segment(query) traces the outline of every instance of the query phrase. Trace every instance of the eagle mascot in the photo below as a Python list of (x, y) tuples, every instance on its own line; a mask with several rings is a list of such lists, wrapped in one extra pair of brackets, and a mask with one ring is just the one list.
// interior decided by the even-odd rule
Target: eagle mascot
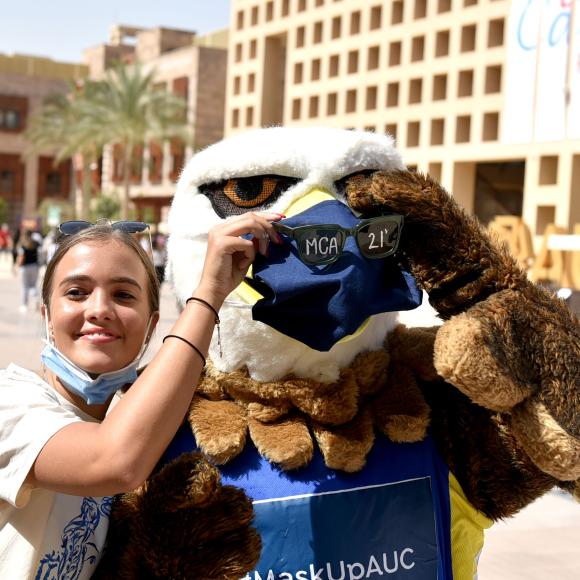
[(283, 243), (269, 245), (267, 255), (258, 255), (245, 280), (224, 303), (206, 367), (186, 419), (155, 473), (139, 490), (115, 498), (108, 546), (99, 577), (134, 578), (285, 580), (353, 580), (373, 578), (420, 580), (465, 580), (475, 578), (485, 529), (494, 521), (511, 516), (556, 486), (580, 496), (580, 324), (564, 303), (530, 281), (509, 254), (429, 176), (406, 170), (390, 136), (341, 129), (272, 127), (235, 135), (194, 155), (181, 175), (169, 216), (168, 274), (181, 307), (201, 275), (209, 227), (237, 214), (267, 210), (285, 215), (276, 227)]

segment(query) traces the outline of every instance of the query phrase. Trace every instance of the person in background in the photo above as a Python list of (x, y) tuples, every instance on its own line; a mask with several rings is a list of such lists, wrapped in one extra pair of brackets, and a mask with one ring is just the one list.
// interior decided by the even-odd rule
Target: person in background
[(163, 236), (158, 234), (152, 238), (152, 256), (153, 262), (160, 286), (163, 282), (165, 277), (165, 269), (167, 257), (166, 252), (165, 240)]
[(19, 242), (17, 252), (17, 263), (20, 275), (21, 297), (20, 312), (27, 312), (30, 298), (34, 299), (34, 305), (38, 310), (38, 293), (39, 259), (39, 251), (40, 245), (33, 237), (33, 233), (29, 230), (25, 230), (22, 235)]
[(0, 227), (0, 259), (4, 260), (4, 258), (8, 256), (11, 251), (12, 247), (12, 238), (11, 234), (10, 229), (7, 223), (3, 223)]

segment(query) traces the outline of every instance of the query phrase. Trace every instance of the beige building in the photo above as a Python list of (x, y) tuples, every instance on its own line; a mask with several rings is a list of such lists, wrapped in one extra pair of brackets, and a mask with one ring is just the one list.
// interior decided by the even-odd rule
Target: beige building
[[(225, 127), (226, 135), (270, 124), (294, 125), (328, 125), (392, 133), (408, 165), (430, 173), (452, 191), (462, 204), (486, 222), (499, 213), (523, 216), (538, 244), (547, 224), (556, 223), (569, 231), (580, 219), (580, 140), (568, 136), (541, 137), (538, 121), (524, 119), (527, 91), (533, 111), (542, 104), (542, 87), (551, 85), (536, 75), (530, 84), (517, 78), (522, 71), (539, 75), (541, 61), (519, 65), (517, 48), (529, 55), (539, 35), (537, 1), (518, 3), (505, 0), (232, 0)], [(563, 40), (572, 16), (561, 2), (548, 2), (542, 17), (547, 22), (546, 37), (551, 41)], [(573, 60), (566, 42), (566, 83), (570, 83)], [(506, 113), (522, 125), (507, 133)], [(530, 136), (524, 129), (535, 122), (538, 126)], [(550, 114), (535, 119), (550, 120)], [(562, 107), (570, 105), (569, 95)], [(550, 16), (548, 10), (561, 11)], [(514, 38), (521, 44), (513, 48)]]
[[(164, 222), (175, 188), (175, 183), (186, 159), (195, 151), (221, 139), (223, 135), (223, 119), (225, 92), (228, 34), (226, 29), (199, 38), (194, 32), (164, 28), (143, 29), (124, 26), (114, 26), (111, 30), (109, 43), (84, 50), (83, 60), (89, 66), (91, 79), (101, 79), (116, 62), (121, 61), (130, 64), (139, 61), (146, 71), (154, 69), (157, 86), (183, 97), (188, 105), (188, 123), (191, 130), (191, 139), (187, 147), (177, 140), (163, 143), (149, 143), (135, 151), (131, 184), (131, 199), (135, 204), (139, 218), (159, 223)], [(122, 186), (122, 153), (119, 148), (112, 144), (104, 149), (102, 168), (102, 191), (109, 194), (120, 194)]]
[(69, 82), (87, 75), (88, 69), (81, 65), (58, 62), (45, 58), (22, 55), (0, 55), (0, 195), (8, 204), (8, 221), (13, 228), (23, 219), (36, 218), (38, 206), (45, 200), (52, 199), (58, 202), (71, 200), (73, 186), (71, 161), (56, 165), (53, 152), (48, 151), (33, 155), (29, 155), (29, 145), (23, 135), (30, 117), (40, 108), (45, 98), (54, 93), (68, 91)]

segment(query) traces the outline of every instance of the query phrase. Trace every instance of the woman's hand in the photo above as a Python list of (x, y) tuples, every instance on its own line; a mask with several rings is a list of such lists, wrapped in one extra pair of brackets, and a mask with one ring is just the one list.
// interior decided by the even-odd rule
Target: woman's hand
[(249, 212), (242, 215), (231, 218), (211, 228), (208, 235), (208, 245), (201, 280), (195, 294), (210, 300), (215, 307), (219, 308), (224, 299), (240, 284), (254, 259), (257, 251), (266, 256), (269, 242), (281, 243), (280, 238), (272, 226), (272, 222), (280, 220), (283, 216), (277, 213), (265, 212), (254, 213)]

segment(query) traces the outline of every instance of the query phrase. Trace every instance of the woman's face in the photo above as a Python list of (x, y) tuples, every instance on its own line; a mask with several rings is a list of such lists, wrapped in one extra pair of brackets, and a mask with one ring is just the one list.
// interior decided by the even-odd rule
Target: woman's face
[(80, 243), (72, 247), (63, 257), (55, 269), (48, 316), (49, 328), (57, 348), (68, 358), (87, 372), (97, 374), (120, 369), (132, 362), (141, 349), (146, 333), (150, 336), (158, 319), (158, 313), (151, 315), (148, 297), (148, 281), (145, 267), (132, 249), (117, 241), (111, 241), (104, 244)]

